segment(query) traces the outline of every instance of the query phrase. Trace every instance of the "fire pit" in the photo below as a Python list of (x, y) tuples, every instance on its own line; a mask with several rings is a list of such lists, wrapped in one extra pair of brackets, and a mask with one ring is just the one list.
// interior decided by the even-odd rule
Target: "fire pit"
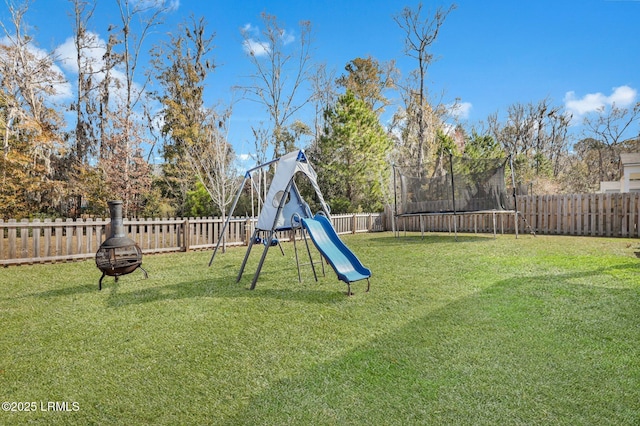
[(139, 268), (143, 271), (145, 278), (148, 278), (148, 274), (142, 267), (142, 252), (139, 246), (131, 239), (126, 236), (124, 229), (122, 214), (122, 201), (108, 201), (111, 219), (111, 231), (109, 236), (101, 245), (96, 254), (96, 266), (102, 271), (102, 275), (99, 281), (99, 290), (101, 290), (103, 278), (107, 275), (115, 277), (116, 283), (119, 276), (128, 274)]

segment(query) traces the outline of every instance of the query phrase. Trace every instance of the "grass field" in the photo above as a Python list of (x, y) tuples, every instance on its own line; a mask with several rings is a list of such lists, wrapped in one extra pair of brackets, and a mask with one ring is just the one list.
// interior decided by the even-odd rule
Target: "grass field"
[(0, 424), (155, 425), (163, 424), (264, 425), (415, 425), (420, 424), (499, 425), (636, 425), (640, 424), (640, 260), (633, 254), (640, 249), (640, 240), (576, 237), (459, 235), (457, 242), (448, 234), (410, 234), (396, 239), (390, 232), (343, 236), (344, 241), (373, 272), (370, 292), (365, 294), (366, 282), (353, 283), (351, 298), (330, 268), (315, 282), (309, 266), (302, 268), (303, 282), (298, 282), (292, 243), (284, 243), (285, 257), (276, 249), (271, 249), (255, 291), (247, 290), (259, 256), (254, 251), (240, 284), (234, 282), (246, 248), (233, 248), (217, 256), (211, 268), (206, 267), (211, 251), (146, 256), (143, 263), (150, 276), (146, 280), (140, 271), (121, 277), (118, 283), (108, 276), (98, 292), (99, 272), (92, 261), (4, 268), (0, 272)]

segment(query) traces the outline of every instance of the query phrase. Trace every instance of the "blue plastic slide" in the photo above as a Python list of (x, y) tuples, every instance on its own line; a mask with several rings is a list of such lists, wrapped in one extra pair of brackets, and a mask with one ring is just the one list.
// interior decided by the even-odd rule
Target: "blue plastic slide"
[(369, 279), (371, 275), (371, 271), (362, 265), (360, 261), (350, 249), (344, 244), (335, 231), (331, 223), (325, 216), (317, 214), (314, 218), (310, 218), (302, 219), (302, 225), (307, 231), (318, 250), (333, 268), (339, 279), (348, 284), (350, 293), (350, 283), (358, 280)]

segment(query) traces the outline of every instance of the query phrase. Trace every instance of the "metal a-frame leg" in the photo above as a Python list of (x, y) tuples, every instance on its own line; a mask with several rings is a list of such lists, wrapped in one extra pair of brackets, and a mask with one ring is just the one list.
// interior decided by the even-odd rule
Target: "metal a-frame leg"
[(266, 258), (267, 253), (271, 245), (271, 243), (274, 237), (274, 231), (270, 231), (268, 239), (266, 241), (265, 247), (262, 255), (259, 262), (258, 266), (251, 284), (250, 288), (252, 291), (255, 287), (261, 271), (261, 269)]
[(225, 233), (229, 222), (230, 222), (233, 213), (240, 197), (246, 181), (249, 177), (251, 173), (247, 172), (241, 185), (240, 186), (228, 215), (225, 221), (214, 250), (207, 266), (211, 267), (213, 261), (219, 247), (224, 238)]
[(296, 262), (298, 275), (299, 280), (300, 284), (302, 281), (301, 279), (300, 264), (297, 250), (296, 239), (296, 233), (295, 229), (292, 231), (293, 239), (294, 250)]
[(238, 283), (241, 279), (248, 259), (256, 238), (257, 234), (260, 231), (257, 229), (255, 229), (250, 239), (249, 244), (242, 263), (241, 266), (239, 273), (237, 277), (236, 283)]
[[(314, 262), (312, 258), (307, 238), (306, 237), (306, 232), (304, 228), (302, 228), (302, 233), (304, 240), (309, 259), (313, 272), (316, 283), (318, 281), (316, 272)], [(322, 266), (322, 270), (323, 276), (325, 276), (324, 265), (322, 255), (320, 255), (320, 262)]]

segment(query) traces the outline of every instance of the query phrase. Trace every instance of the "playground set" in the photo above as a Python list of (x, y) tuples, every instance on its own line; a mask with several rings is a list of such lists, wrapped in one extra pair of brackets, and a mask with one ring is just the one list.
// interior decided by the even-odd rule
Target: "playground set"
[[(247, 181), (251, 182), (252, 189), (263, 203), (236, 281), (240, 282), (252, 250), (258, 244), (262, 243), (264, 247), (249, 289), (254, 290), (269, 249), (278, 245), (284, 255), (276, 234), (281, 231), (301, 231), (316, 281), (317, 275), (307, 239), (307, 233), (323, 259), (334, 269), (338, 279), (346, 283), (348, 288), (347, 294), (351, 295), (351, 283), (366, 279), (369, 292), (371, 271), (362, 265), (358, 258), (340, 239), (330, 220), (330, 210), (324, 199), (317, 182), (317, 175), (307, 158), (304, 152), (300, 150), (289, 153), (281, 157), (248, 170), (234, 200), (209, 262), (211, 266), (225, 234), (228, 225)], [(321, 206), (321, 211), (313, 215), (308, 204), (304, 201), (295, 182), (297, 174), (306, 177), (313, 188)], [(275, 171), (266, 195), (263, 200), (253, 177), (254, 173), (264, 171), (268, 167), (272, 167)], [(299, 256), (294, 234), (294, 245), (299, 280), (301, 280)], [(324, 264), (321, 260), (322, 267), (324, 273)]]
[[(278, 246), (284, 256), (284, 251), (278, 239), (278, 233), (289, 231), (292, 235), (299, 281), (302, 281), (296, 236), (299, 231), (304, 241), (315, 280), (318, 281), (315, 265), (321, 263), (323, 275), (325, 262), (331, 266), (339, 279), (348, 285), (347, 295), (351, 295), (351, 283), (366, 279), (369, 292), (371, 272), (341, 240), (331, 221), (330, 211), (317, 182), (317, 175), (304, 152), (300, 149), (246, 171), (221, 231), (209, 262), (210, 267), (220, 247), (224, 243), (226, 231), (247, 181), (251, 182), (252, 210), (254, 193), (258, 193), (258, 205), (260, 211), (238, 274), (236, 282), (241, 280), (252, 250), (261, 243), (264, 247), (250, 286), (252, 291), (255, 287), (270, 248)], [(399, 167), (393, 166), (395, 210), (392, 223), (395, 236), (399, 235), (398, 222), (408, 218), (419, 217), (421, 234), (424, 239), (423, 218), (432, 215), (448, 217), (457, 236), (457, 216), (468, 214), (492, 214), (493, 220), (494, 238), (496, 233), (496, 215), (513, 213), (516, 239), (518, 235), (518, 215), (513, 167), (510, 158), (479, 158), (455, 157), (451, 154), (428, 174), (412, 175)], [(108, 204), (111, 212), (111, 234), (96, 254), (96, 265), (104, 273), (99, 281), (99, 290), (106, 274), (117, 278), (141, 268), (146, 278), (147, 274), (142, 267), (142, 249), (125, 235), (121, 211), (122, 201), (113, 201)], [(314, 215), (295, 184), (297, 175), (305, 177), (315, 192), (321, 210)], [(508, 197), (505, 179), (506, 164), (510, 165), (512, 183), (514, 188), (512, 197)], [(307, 235), (321, 255), (320, 263), (313, 261)], [(267, 191), (265, 185), (267, 170), (273, 175)], [(253, 174), (260, 174), (258, 186)]]

